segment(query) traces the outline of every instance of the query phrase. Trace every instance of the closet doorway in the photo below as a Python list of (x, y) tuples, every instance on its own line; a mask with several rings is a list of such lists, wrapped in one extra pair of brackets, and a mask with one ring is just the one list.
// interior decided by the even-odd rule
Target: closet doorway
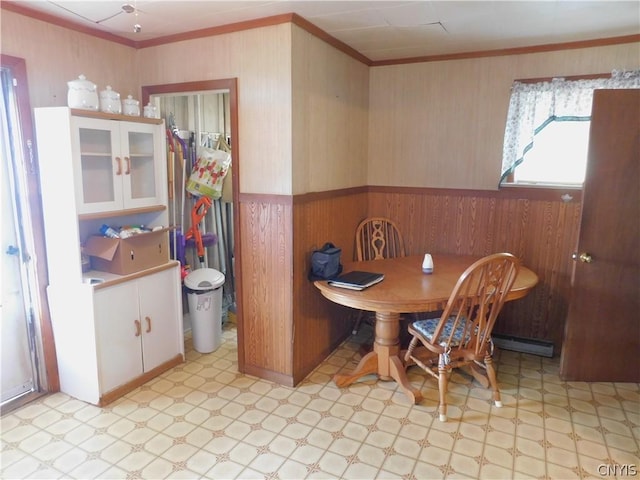
[[(167, 126), (169, 212), (171, 225), (177, 227), (171, 234), (173, 258), (183, 258), (192, 270), (199, 268), (211, 268), (221, 271), (226, 276), (223, 291), (223, 319), (235, 317), (237, 328), (238, 350), (238, 368), (241, 373), (244, 367), (241, 293), (240, 262), (239, 253), (240, 233), (237, 209), (238, 187), (238, 133), (236, 79), (224, 79), (142, 87), (142, 100), (145, 105), (151, 102), (157, 109)], [(197, 198), (185, 191), (185, 185), (196, 162), (205, 149), (229, 151), (231, 158), (231, 166), (225, 178), (221, 199), (213, 200), (202, 218), (200, 230), (205, 248), (203, 257), (198, 255), (196, 244), (187, 243), (184, 253), (180, 252), (181, 237), (193, 224), (192, 215), (204, 209), (193, 210), (197, 205)], [(190, 329), (189, 316), (185, 315), (185, 330)], [(185, 311), (188, 302), (183, 298)]]

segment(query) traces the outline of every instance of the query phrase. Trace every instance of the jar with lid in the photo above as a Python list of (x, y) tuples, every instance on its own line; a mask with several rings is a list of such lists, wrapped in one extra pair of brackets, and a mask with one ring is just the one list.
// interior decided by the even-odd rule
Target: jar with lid
[(70, 108), (74, 108), (97, 111), (99, 108), (99, 101), (96, 84), (90, 81), (82, 74), (77, 79), (67, 82), (68, 88), (68, 94), (67, 103)]
[(143, 116), (147, 118), (160, 118), (159, 116), (157, 107), (150, 102), (143, 108)]
[(120, 114), (122, 110), (122, 107), (120, 99), (120, 94), (112, 89), (111, 85), (107, 85), (105, 90), (100, 92), (100, 108), (102, 112), (111, 113), (115, 113)]
[(128, 95), (126, 99), (124, 99), (123, 104), (123, 114), (131, 116), (140, 116), (140, 108), (138, 100), (133, 99), (132, 95)]

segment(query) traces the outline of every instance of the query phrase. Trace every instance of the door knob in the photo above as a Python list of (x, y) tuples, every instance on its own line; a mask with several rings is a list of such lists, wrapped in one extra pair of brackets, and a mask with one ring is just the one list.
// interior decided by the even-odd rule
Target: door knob
[(584, 263), (592, 263), (593, 259), (591, 255), (587, 252), (583, 252), (579, 254), (575, 253), (571, 257), (575, 260), (579, 260)]

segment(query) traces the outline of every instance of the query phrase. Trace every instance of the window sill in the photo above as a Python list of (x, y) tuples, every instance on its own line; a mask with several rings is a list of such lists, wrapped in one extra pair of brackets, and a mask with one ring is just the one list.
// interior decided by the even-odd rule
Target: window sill
[(519, 183), (503, 183), (499, 188), (542, 188), (551, 189), (574, 190), (582, 190), (584, 185), (572, 184), (548, 183), (533, 183), (521, 182)]
[(574, 185), (544, 184), (537, 183), (533, 184), (517, 183), (519, 184), (503, 184), (498, 188), (506, 197), (521, 198), (525, 198), (533, 200), (554, 201), (560, 201), (564, 203), (573, 203), (582, 201), (582, 194), (583, 190), (582, 186)]

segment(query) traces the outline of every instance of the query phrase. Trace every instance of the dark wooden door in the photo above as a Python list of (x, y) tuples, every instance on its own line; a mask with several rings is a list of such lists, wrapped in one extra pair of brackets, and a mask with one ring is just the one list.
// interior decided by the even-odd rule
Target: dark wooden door
[(587, 173), (584, 186), (582, 213), (576, 260), (572, 282), (572, 295), (569, 308), (561, 359), (561, 377), (566, 380), (640, 382), (640, 239), (640, 90), (597, 90), (594, 94), (590, 134)]

